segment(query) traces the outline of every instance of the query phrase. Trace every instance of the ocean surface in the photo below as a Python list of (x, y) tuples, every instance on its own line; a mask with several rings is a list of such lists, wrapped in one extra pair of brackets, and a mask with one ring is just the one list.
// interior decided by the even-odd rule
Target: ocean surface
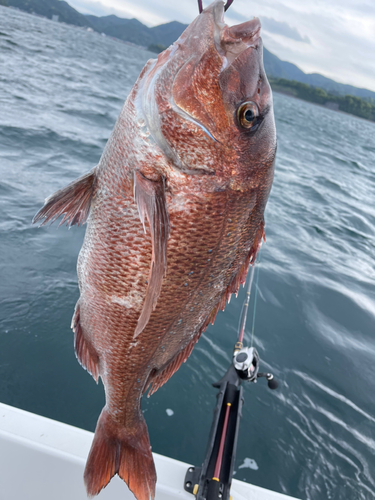
[[(261, 357), (261, 369), (273, 371), (280, 384), (278, 391), (269, 391), (264, 380), (243, 386), (245, 398), (235, 471), (238, 479), (308, 500), (367, 500), (375, 497), (375, 124), (277, 94), (273, 98), (279, 139), (275, 179), (266, 212), (266, 241), (260, 255), (254, 341)], [(128, 92), (151, 53), (93, 33), (0, 7), (0, 401), (17, 407), (93, 431), (104, 400), (104, 392), (79, 365), (74, 354), (70, 322), (78, 295), (76, 261), (86, 228), (31, 227), (31, 219), (43, 203), (44, 198), (96, 165)], [(229, 365), (244, 293), (243, 289), (202, 337), (186, 364), (151, 399), (144, 398), (143, 406), (154, 451), (199, 466), (203, 459), (217, 393), (210, 384), (220, 378)], [(255, 293), (253, 289), (246, 337), (250, 339)]]

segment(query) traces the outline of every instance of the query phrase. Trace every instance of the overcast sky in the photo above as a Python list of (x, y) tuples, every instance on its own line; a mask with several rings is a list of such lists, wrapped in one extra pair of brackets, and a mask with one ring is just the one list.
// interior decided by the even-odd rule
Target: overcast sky
[[(260, 0), (256, 1), (246, 0), (235, 0), (232, 6), (227, 12), (225, 21), (229, 24), (237, 24), (256, 16), (261, 18), (264, 45), (281, 59), (294, 63), (307, 73), (317, 72), (337, 81), (375, 90), (375, 0)], [(188, 24), (195, 18), (198, 12), (197, 0), (67, 0), (70, 4), (80, 12), (101, 15), (115, 14), (121, 17), (136, 18), (148, 26), (153, 26), (175, 20)], [(209, 5), (207, 0), (204, 5)]]

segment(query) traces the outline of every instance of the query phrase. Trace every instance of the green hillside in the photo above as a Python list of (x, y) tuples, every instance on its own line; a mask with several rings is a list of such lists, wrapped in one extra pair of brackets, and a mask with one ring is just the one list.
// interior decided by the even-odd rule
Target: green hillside
[(296, 81), (310, 85), (322, 88), (328, 92), (338, 95), (346, 95), (348, 94), (362, 98), (369, 99), (375, 99), (375, 92), (371, 91), (367, 89), (359, 88), (346, 84), (342, 84), (316, 73), (306, 74), (295, 65), (291, 63), (281, 60), (276, 56), (264, 48), (264, 64), (267, 75), (276, 78), (282, 78)]
[(269, 79), (272, 89), (310, 102), (322, 105), (330, 109), (346, 112), (375, 122), (375, 100), (366, 100), (350, 95), (341, 96), (326, 92), (324, 89), (317, 87), (290, 80), (270, 77)]

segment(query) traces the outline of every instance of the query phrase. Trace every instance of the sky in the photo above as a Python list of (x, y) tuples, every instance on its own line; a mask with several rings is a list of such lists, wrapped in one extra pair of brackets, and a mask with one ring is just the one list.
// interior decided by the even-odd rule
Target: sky
[[(306, 73), (319, 73), (342, 83), (346, 83), (375, 91), (375, 0), (258, 0), (257, 2), (249, 0), (234, 0), (233, 4), (227, 12), (225, 18), (227, 25), (237, 24), (248, 20), (255, 16), (260, 17), (262, 24), (262, 37), (266, 48), (283, 60), (294, 63)], [(101, 16), (111, 14), (127, 18), (136, 18), (149, 27), (169, 22), (173, 20), (188, 24), (198, 15), (197, 0), (67, 0), (79, 12)], [(208, 1), (204, 2), (204, 6), (209, 5)]]

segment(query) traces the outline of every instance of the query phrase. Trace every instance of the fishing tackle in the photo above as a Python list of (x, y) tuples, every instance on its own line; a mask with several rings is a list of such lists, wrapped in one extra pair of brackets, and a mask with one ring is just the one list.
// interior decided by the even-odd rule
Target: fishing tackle
[[(227, 0), (227, 1), (224, 7), (224, 11), (227, 11), (228, 9), (232, 4), (234, 0)], [(200, 15), (201, 14), (203, 10), (203, 0), (198, 0), (198, 6)]]
[(184, 488), (187, 492), (194, 494), (197, 500), (229, 500), (237, 446), (239, 426), (244, 401), (243, 394), (242, 381), (257, 383), (258, 378), (266, 378), (268, 382), (268, 387), (273, 390), (277, 388), (278, 384), (271, 373), (259, 373), (260, 358), (258, 352), (253, 346), (249, 347), (243, 347), (243, 338), (250, 297), (250, 291), (254, 275), (254, 266), (251, 266), (248, 286), (241, 314), (238, 332), (238, 340), (234, 347), (232, 362), (222, 379), (212, 385), (219, 390), (205, 458), (202, 467), (190, 467), (185, 475)]

